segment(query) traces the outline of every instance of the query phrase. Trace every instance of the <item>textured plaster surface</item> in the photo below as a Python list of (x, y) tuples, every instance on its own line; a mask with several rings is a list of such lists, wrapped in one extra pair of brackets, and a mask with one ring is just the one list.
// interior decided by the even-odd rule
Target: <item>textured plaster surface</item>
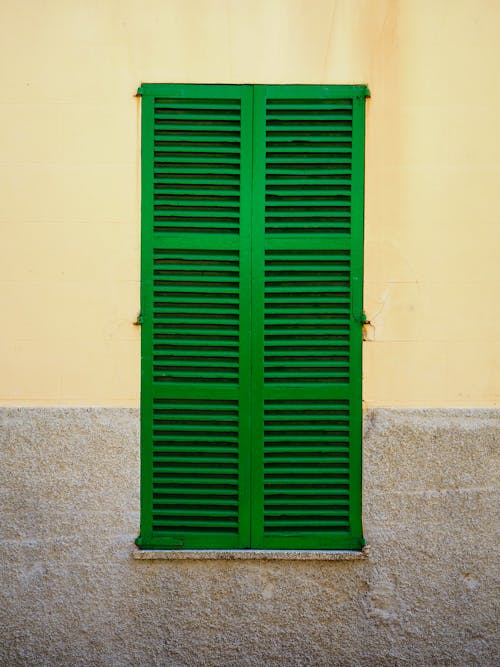
[(0, 410), (1, 443), (0, 488), (1, 561), (0, 578), (0, 664), (59, 667), (126, 666), (372, 666), (500, 665), (496, 632), (498, 617), (498, 548), (494, 537), (498, 513), (498, 452), (500, 412), (491, 410), (373, 410), (366, 413), (364, 452), (364, 524), (371, 557), (356, 561), (212, 560), (133, 560), (132, 545), (138, 529), (139, 485), (138, 411), (131, 409), (50, 409), (6, 408)]

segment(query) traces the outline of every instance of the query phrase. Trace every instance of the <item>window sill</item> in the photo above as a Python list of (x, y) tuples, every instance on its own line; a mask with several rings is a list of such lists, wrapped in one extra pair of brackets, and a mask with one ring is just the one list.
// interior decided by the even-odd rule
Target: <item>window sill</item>
[(368, 547), (365, 546), (361, 551), (344, 550), (338, 551), (316, 550), (227, 550), (135, 550), (132, 554), (133, 559), (140, 560), (297, 560), (306, 561), (315, 560), (330, 561), (363, 560), (368, 559)]

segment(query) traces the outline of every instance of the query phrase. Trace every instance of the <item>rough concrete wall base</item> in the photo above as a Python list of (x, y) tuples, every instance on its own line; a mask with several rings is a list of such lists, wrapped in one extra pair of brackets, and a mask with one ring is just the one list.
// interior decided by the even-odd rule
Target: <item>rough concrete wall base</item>
[(369, 561), (140, 561), (130, 557), (138, 523), (138, 412), (130, 409), (49, 409), (9, 408), (0, 410), (2, 444), (0, 522), (2, 526), (0, 592), (0, 661), (2, 665), (90, 666), (169, 665), (176, 666), (287, 666), (498, 665), (500, 661), (495, 635), (498, 553), (495, 549), (493, 523), (498, 466), (495, 458), (500, 422), (500, 410), (373, 410), (366, 414), (364, 452), (365, 485), (364, 506), (365, 535), (371, 547)]

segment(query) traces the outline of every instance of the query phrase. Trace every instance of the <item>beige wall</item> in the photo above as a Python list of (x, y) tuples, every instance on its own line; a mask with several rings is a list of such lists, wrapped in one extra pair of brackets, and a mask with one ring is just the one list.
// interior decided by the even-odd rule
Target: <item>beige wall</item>
[(131, 325), (139, 308), (139, 101), (133, 96), (140, 81), (173, 82), (369, 83), (373, 96), (368, 102), (366, 222), (366, 313), (372, 322), (365, 347), (365, 397), (367, 406), (491, 406), (499, 404), (499, 310), (497, 303), (498, 282), (500, 147), (497, 112), (500, 107), (500, 2), (494, 0), (157, 0), (32, 0), (0, 3), (0, 229), (0, 313), (0, 403), (24, 405), (137, 405), (139, 392), (139, 330)]

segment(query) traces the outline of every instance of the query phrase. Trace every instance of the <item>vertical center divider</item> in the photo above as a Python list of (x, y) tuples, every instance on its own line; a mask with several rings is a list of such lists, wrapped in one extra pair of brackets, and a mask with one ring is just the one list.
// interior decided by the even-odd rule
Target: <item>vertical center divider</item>
[(251, 548), (251, 505), (252, 485), (251, 481), (252, 451), (252, 412), (251, 408), (252, 388), (252, 321), (251, 316), (252, 294), (252, 254), (251, 250), (252, 208), (252, 175), (253, 163), (252, 154), (253, 92), (251, 84), (237, 87), (241, 93), (240, 198), (240, 237), (239, 241), (240, 253), (239, 276), (240, 281), (239, 346), (239, 544), (240, 548)]
[(265, 272), (264, 268), (265, 256), (264, 242), (265, 238), (265, 165), (266, 139), (266, 85), (254, 85), (253, 90), (253, 173), (251, 245), (252, 249), (252, 338), (251, 346), (252, 354), (252, 439), (251, 472), (252, 489), (251, 498), (252, 505), (251, 514), (251, 548), (259, 548), (263, 537), (264, 483), (264, 353), (264, 290)]

